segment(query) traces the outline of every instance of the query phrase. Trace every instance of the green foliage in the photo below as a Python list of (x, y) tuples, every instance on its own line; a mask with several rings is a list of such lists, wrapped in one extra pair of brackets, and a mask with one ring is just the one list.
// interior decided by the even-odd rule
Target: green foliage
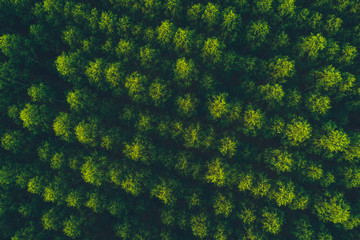
[(327, 96), (321, 96), (317, 94), (312, 94), (307, 101), (307, 107), (310, 111), (312, 113), (315, 115), (325, 115), (327, 112), (331, 107), (330, 102), (330, 98)]
[(192, 231), (194, 235), (200, 238), (206, 238), (204, 237), (208, 236), (208, 221), (206, 216), (204, 215), (206, 214), (199, 214), (201, 215), (193, 216), (191, 219), (191, 223), (190, 221)]
[(194, 97), (189, 94), (187, 94), (183, 97), (179, 96), (177, 99), (178, 111), (181, 115), (190, 117), (195, 111), (198, 103), (198, 99)]
[(290, 61), (286, 58), (275, 57), (277, 58), (273, 59), (269, 65), (269, 71), (270, 75), (274, 80), (279, 81), (280, 81), (285, 78), (291, 77), (294, 75), (295, 71), (295, 65), (294, 61)]
[(360, 5), (357, 0), (326, 0), (306, 1), (284, 0), (185, 1), (177, 0), (118, 0), (100, 1), (52, 0), (38, 1), (0, 0), (0, 239), (130, 239), (162, 239), (273, 240), (286, 239), (315, 240), (359, 239), (360, 137), (360, 87), (359, 83)]
[(80, 171), (81, 169), (82, 178), (83, 178), (85, 182), (92, 184), (96, 186), (100, 186), (104, 183), (106, 176), (103, 167), (105, 157), (101, 157), (94, 155), (96, 156), (91, 157), (87, 157), (86, 162), (82, 165)]
[(208, 62), (212, 64), (215, 64), (219, 62), (221, 58), (223, 53), (222, 54), (223, 44), (216, 38), (208, 38), (205, 42), (202, 51), (202, 55), (205, 62)]
[(145, 96), (144, 93), (146, 89), (145, 89), (147, 82), (147, 78), (143, 75), (137, 72), (135, 72), (130, 75), (131, 76), (126, 77), (125, 84), (125, 88), (128, 89), (128, 93), (131, 98), (135, 101), (137, 102), (141, 102), (145, 100)]
[(157, 38), (159, 42), (163, 45), (169, 45), (173, 40), (175, 33), (175, 26), (170, 21), (166, 20), (167, 21), (163, 21), (159, 27), (157, 29), (158, 36)]
[(98, 131), (99, 131), (97, 122), (95, 120), (91, 120), (88, 122), (82, 121), (74, 128), (76, 137), (77, 139), (80, 143), (92, 146), (96, 146), (97, 145), (97, 141)]
[(51, 117), (49, 109), (44, 105), (39, 106), (37, 105), (27, 103), (25, 106), (21, 111), (20, 114), (20, 118), (23, 122), (23, 126), (29, 130), (32, 131), (45, 131), (48, 127), (49, 129), (50, 121)]
[(266, 39), (270, 31), (270, 28), (267, 22), (259, 20), (260, 21), (253, 22), (249, 27), (246, 35), (246, 39), (252, 46), (257, 47), (261, 45)]
[(6, 132), (1, 138), (1, 145), (5, 150), (14, 152), (15, 153), (19, 152), (21, 150), (22, 146), (24, 143), (24, 136), (22, 132), (20, 131), (14, 131), (10, 132)]
[(217, 158), (212, 161), (212, 162), (208, 164), (208, 171), (206, 175), (205, 176), (206, 181), (210, 183), (212, 183), (218, 186), (224, 186), (227, 180), (227, 173), (228, 175), (227, 169), (227, 165), (222, 162), (221, 159)]
[(41, 83), (37, 85), (33, 85), (29, 88), (28, 89), (28, 94), (31, 98), (33, 102), (45, 102), (50, 100), (51, 102), (52, 98), (51, 93), (49, 87), (42, 83)]
[(326, 195), (322, 198), (317, 201), (314, 206), (316, 214), (319, 218), (321, 220), (326, 222), (339, 223), (343, 223), (347, 221), (350, 217), (350, 207), (344, 200), (343, 195), (339, 193), (335, 194), (326, 193)]
[(65, 234), (67, 236), (73, 239), (75, 239), (79, 237), (81, 233), (80, 225), (81, 223), (78, 218), (72, 215), (68, 218), (68, 219), (64, 221), (63, 226), (63, 231)]
[(341, 82), (342, 82), (342, 78), (341, 73), (337, 70), (331, 65), (329, 65), (321, 71), (315, 71), (313, 75), (316, 80), (316, 86), (325, 90), (328, 90), (336, 86)]
[(53, 124), (53, 128), (56, 136), (57, 136), (64, 140), (69, 142), (73, 140), (75, 136), (74, 135), (73, 128), (74, 130), (73, 120), (70, 115), (64, 112), (60, 112), (60, 113), (55, 119)]
[(220, 148), (219, 149), (220, 153), (224, 156), (231, 158), (235, 155), (237, 147), (238, 142), (235, 140), (228, 137), (227, 137), (220, 140), (221, 144)]
[(196, 80), (197, 71), (196, 70), (193, 60), (187, 60), (184, 58), (182, 58), (177, 60), (174, 71), (174, 76), (180, 86), (183, 86), (188, 87), (191, 85), (192, 81)]
[(311, 34), (310, 36), (302, 38), (302, 40), (299, 46), (300, 54), (301, 58), (303, 56), (307, 56), (311, 59), (314, 59), (318, 57), (318, 52), (322, 50), (324, 50), (325, 47), (327, 42), (325, 38), (320, 34), (314, 35), (315, 34)]
[(226, 217), (230, 216), (229, 215), (232, 211), (233, 207), (233, 203), (228, 199), (226, 197), (219, 193), (216, 197), (214, 201), (214, 205), (213, 205), (215, 212), (216, 215), (222, 215)]
[(262, 226), (265, 231), (275, 235), (276, 234), (280, 232), (283, 221), (282, 216), (277, 213), (276, 212), (263, 210), (262, 217)]
[(251, 107), (249, 107), (248, 110), (245, 111), (243, 119), (244, 129), (243, 131), (247, 134), (249, 134), (256, 135), (257, 131), (262, 128), (264, 117), (262, 113), (261, 113), (259, 109), (256, 109), (256, 110)]
[(285, 150), (274, 149), (270, 149), (265, 152), (265, 161), (269, 164), (270, 168), (274, 170), (278, 173), (285, 172), (289, 172), (293, 169), (294, 161), (292, 155)]
[(322, 135), (318, 138), (315, 141), (315, 146), (331, 153), (337, 153), (335, 152), (343, 151), (348, 147), (350, 143), (350, 139), (348, 137), (346, 133), (340, 130), (335, 130), (334, 126), (332, 126), (328, 124), (324, 126), (328, 129), (326, 129), (326, 133)]
[(226, 99), (227, 95), (225, 94), (219, 94), (221, 95), (213, 96), (208, 105), (208, 108), (210, 112), (211, 117), (214, 119), (218, 119), (222, 118), (228, 113), (229, 109), (229, 104), (226, 103)]
[(284, 131), (285, 136), (291, 145), (296, 145), (301, 143), (310, 138), (312, 130), (312, 129), (309, 123), (305, 120), (300, 120), (292, 119), (290, 124), (286, 125), (285, 133)]

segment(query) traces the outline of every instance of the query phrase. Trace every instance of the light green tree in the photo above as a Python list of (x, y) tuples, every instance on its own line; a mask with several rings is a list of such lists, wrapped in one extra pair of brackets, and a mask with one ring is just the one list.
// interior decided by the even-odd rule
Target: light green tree
[(343, 80), (340, 72), (331, 65), (330, 65), (326, 67), (321, 71), (315, 71), (313, 74), (314, 79), (315, 77), (317, 87), (322, 89), (327, 90), (331, 89), (339, 85)]
[(228, 169), (227, 171), (228, 166), (222, 162), (223, 161), (219, 158), (217, 158), (212, 161), (212, 162), (208, 164), (208, 171), (206, 175), (205, 176), (205, 180), (210, 183), (212, 183), (220, 187), (225, 185), (228, 179)]
[(165, 46), (170, 44), (173, 40), (175, 33), (175, 28), (174, 24), (169, 21), (170, 20), (166, 20), (161, 23), (161, 25), (156, 29), (158, 36), (157, 34), (157, 38), (161, 45)]
[(263, 210), (262, 217), (262, 226), (265, 231), (275, 235), (280, 232), (282, 224), (283, 224), (283, 220), (282, 216), (275, 212), (271, 211)]
[(257, 47), (261, 45), (266, 39), (270, 31), (270, 28), (267, 22), (259, 20), (260, 21), (252, 22), (252, 23), (248, 28), (246, 35), (246, 37), (247, 41), (254, 47)]
[(72, 215), (69, 218), (64, 221), (63, 226), (64, 226), (63, 231), (65, 234), (67, 236), (73, 239), (74, 239), (78, 238), (81, 234), (81, 230), (80, 228), (81, 224), (81, 220), (78, 218)]
[(220, 142), (221, 144), (219, 148), (220, 153), (224, 156), (231, 158), (235, 155), (238, 143), (239, 142), (229, 137), (225, 137), (220, 140)]
[(277, 57), (273, 59), (272, 59), (269, 65), (269, 73), (272, 78), (277, 81), (283, 82), (284, 80), (282, 79), (286, 78), (291, 77), (294, 75), (295, 71), (295, 65), (294, 61), (290, 61), (289, 62), (288, 57), (280, 58), (282, 57)]
[(74, 120), (69, 114), (64, 112), (60, 112), (58, 116), (55, 119), (53, 125), (53, 129), (55, 133), (55, 135), (59, 137), (65, 141), (70, 142), (74, 140), (75, 138), (74, 131), (73, 133), (74, 125)]
[(233, 209), (233, 203), (232, 203), (230, 198), (226, 198), (223, 194), (220, 193), (215, 197), (213, 205), (215, 211), (215, 215), (222, 215), (226, 217), (228, 217), (231, 213)]
[(331, 107), (330, 102), (330, 98), (327, 96), (321, 96), (318, 94), (313, 94), (308, 98), (306, 106), (310, 111), (310, 112), (317, 116), (318, 115), (325, 115)]
[(82, 121), (74, 128), (76, 137), (79, 142), (86, 145), (92, 146), (96, 146), (98, 143), (99, 129), (98, 124), (96, 120), (90, 119), (90, 121)]
[(214, 4), (210, 2), (206, 5), (206, 6), (203, 13), (201, 17), (205, 24), (210, 28), (211, 28), (219, 22), (220, 11), (218, 7)]
[(210, 62), (208, 63), (214, 64), (218, 63), (221, 59), (223, 53), (222, 50), (224, 46), (223, 45), (217, 38), (208, 38), (205, 42), (202, 51), (202, 56), (205, 62)]
[(311, 135), (312, 129), (310, 125), (306, 120), (298, 119), (292, 119), (290, 123), (286, 125), (285, 133), (284, 131), (285, 136), (291, 145), (298, 145), (298, 144), (303, 142), (311, 137)]
[(199, 101), (198, 99), (190, 94), (187, 94), (183, 97), (179, 96), (176, 101), (176, 102), (178, 106), (178, 111), (182, 116), (186, 116), (189, 117), (193, 114), (194, 114)]
[(290, 172), (293, 168), (294, 162), (292, 155), (285, 150), (273, 149), (268, 149), (265, 153), (265, 161), (269, 164), (270, 168), (274, 170), (278, 173), (286, 172)]
[(327, 41), (326, 40), (319, 32), (317, 35), (311, 34), (311, 35), (307, 37), (303, 37), (301, 42), (299, 46), (299, 54), (301, 57), (306, 56), (307, 56), (311, 59), (314, 59), (318, 57), (318, 55), (319, 51), (324, 50), (326, 46)]
[(141, 102), (145, 100), (144, 91), (145, 93), (146, 87), (145, 89), (148, 80), (147, 80), (146, 76), (143, 75), (137, 72), (135, 72), (130, 75), (131, 76), (126, 77), (125, 86), (126, 89), (128, 89), (128, 93), (131, 98), (136, 102)]
[(194, 235), (195, 236), (201, 238), (201, 239), (206, 237), (207, 235), (208, 237), (208, 220), (205, 214), (199, 214), (201, 215), (196, 215), (191, 217), (190, 223), (192, 231)]
[(226, 93), (222, 93), (222, 94), (214, 96), (211, 97), (213, 98), (209, 101), (208, 106), (209, 111), (212, 118), (216, 120), (219, 119), (224, 118), (227, 114), (229, 112), (230, 108), (229, 104), (226, 101), (227, 95)]
[(191, 59), (188, 60), (184, 58), (181, 58), (177, 60), (174, 71), (174, 77), (180, 86), (189, 87), (194, 80), (196, 80), (197, 74), (197, 72), (194, 61)]
[(317, 201), (316, 202), (314, 206), (315, 212), (319, 219), (325, 222), (339, 223), (343, 223), (347, 221), (350, 217), (350, 206), (346, 203), (342, 194), (338, 193), (334, 194), (330, 194), (328, 191), (324, 196)]

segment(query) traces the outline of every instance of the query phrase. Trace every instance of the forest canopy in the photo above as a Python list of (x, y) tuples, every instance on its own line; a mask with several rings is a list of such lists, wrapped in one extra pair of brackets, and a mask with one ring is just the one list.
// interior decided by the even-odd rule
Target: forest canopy
[(356, 0), (197, 0), (0, 0), (0, 239), (23, 240), (75, 239), (184, 240), (199, 239), (232, 240), (360, 240), (360, 147), (360, 2)]

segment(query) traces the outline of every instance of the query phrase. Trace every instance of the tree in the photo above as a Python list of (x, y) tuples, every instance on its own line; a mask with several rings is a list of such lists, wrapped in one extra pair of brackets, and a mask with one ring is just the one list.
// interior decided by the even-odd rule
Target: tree
[(358, 54), (357, 49), (356, 47), (349, 44), (345, 44), (342, 49), (341, 52), (340, 58), (338, 58), (338, 61), (341, 63), (348, 64), (352, 64), (353, 60), (357, 57)]
[(55, 208), (51, 208), (50, 210), (43, 215), (41, 219), (43, 224), (44, 229), (47, 230), (52, 230), (56, 231), (60, 228), (61, 224), (59, 217), (59, 215)]
[(60, 137), (61, 139), (65, 141), (70, 142), (74, 141), (75, 137), (73, 130), (75, 126), (74, 125), (74, 120), (69, 114), (64, 112), (60, 112), (58, 116), (55, 119), (53, 124), (53, 128), (56, 136)]
[(336, 126), (332, 125), (331, 123), (327, 123), (324, 127), (326, 133), (320, 136), (319, 138), (315, 139), (315, 146), (326, 151), (330, 153), (335, 153), (340, 151), (344, 151), (348, 147), (350, 143), (350, 139), (348, 137), (346, 133), (340, 130), (336, 130)]
[(124, 60), (125, 62), (129, 60), (129, 59), (132, 55), (134, 51), (134, 47), (135, 48), (133, 43), (129, 41), (124, 39), (120, 39), (116, 49), (116, 53), (118, 58)]
[(295, 229), (293, 230), (293, 234), (297, 239), (302, 240), (311, 240), (315, 233), (312, 227), (308, 218), (302, 217), (296, 221), (295, 224)]
[(226, 184), (228, 176), (228, 166), (222, 162), (220, 158), (215, 158), (217, 159), (212, 160), (212, 162), (208, 164), (208, 171), (206, 175), (205, 176), (205, 180), (210, 183), (212, 183), (219, 187), (223, 186)]
[(270, 106), (274, 106), (282, 104), (282, 98), (283, 98), (285, 94), (283, 90), (282, 85), (276, 84), (272, 85), (268, 84), (264, 85), (259, 86), (259, 88), (260, 92), (263, 97), (262, 97), (265, 102), (269, 103)]
[(287, 124), (286, 127), (284, 134), (288, 141), (291, 145), (297, 145), (301, 143), (310, 138), (312, 130), (311, 126), (310, 125), (306, 120), (300, 119), (292, 119), (290, 124)]
[(197, 98), (189, 94), (187, 94), (183, 97), (179, 96), (176, 102), (178, 106), (178, 111), (180, 115), (184, 116), (189, 117), (194, 114), (199, 101)]
[(270, 11), (272, 7), (273, 0), (257, 0), (255, 3), (256, 7), (256, 11), (258, 11), (260, 13), (265, 14), (269, 12), (270, 12)]
[(213, 37), (214, 38), (208, 38), (205, 42), (202, 51), (202, 56), (204, 60), (204, 62), (208, 62), (213, 65), (218, 63), (220, 60), (222, 56), (222, 50), (224, 47), (223, 43), (221, 43), (218, 39)]
[(342, 82), (342, 78), (341, 73), (337, 70), (331, 65), (330, 65), (326, 67), (321, 71), (316, 71), (313, 73), (313, 77), (314, 77), (316, 81), (316, 85), (318, 88), (326, 90), (326, 91), (333, 88), (337, 86)]
[(315, 35), (313, 34), (307, 37), (303, 37), (301, 42), (299, 46), (299, 53), (300, 57), (306, 56), (310, 58), (310, 59), (314, 59), (318, 57), (318, 52), (324, 49), (326, 45), (327, 42), (325, 38), (319, 33)]
[(277, 187), (272, 196), (275, 200), (278, 206), (289, 205), (295, 198), (294, 187), (295, 189), (294, 183), (290, 181), (286, 183), (279, 181), (277, 183)]
[(71, 190), (65, 199), (67, 206), (72, 207), (78, 208), (78, 209), (82, 206), (83, 196), (83, 192), (79, 189), (73, 189), (75, 190)]
[(216, 96), (212, 96), (212, 98), (209, 102), (208, 104), (208, 108), (210, 112), (211, 117), (216, 120), (219, 119), (224, 118), (226, 114), (230, 111), (229, 110), (230, 107), (228, 103), (226, 103), (227, 94), (223, 93), (221, 94)]
[(79, 142), (90, 146), (96, 146), (98, 143), (99, 130), (98, 123), (95, 119), (90, 119), (90, 121), (82, 121), (74, 128), (76, 137)]
[(199, 214), (201, 215), (193, 216), (192, 217), (190, 222), (192, 231), (195, 237), (204, 238), (208, 235), (208, 222), (207, 218), (205, 214)]
[(96, 105), (97, 98), (96, 94), (85, 88), (81, 89), (74, 89), (74, 90), (67, 93), (67, 102), (70, 106), (70, 109), (75, 112), (84, 112), (86, 113), (91, 111)]
[(270, 62), (269, 67), (269, 73), (272, 78), (277, 81), (285, 82), (285, 78), (291, 77), (294, 75), (295, 71), (295, 65), (294, 61), (289, 61), (287, 57), (283, 58), (279, 57), (276, 57)]
[(155, 185), (154, 188), (151, 189), (151, 196), (154, 196), (158, 198), (163, 201), (163, 203), (167, 205), (167, 204), (171, 205), (175, 203), (176, 199), (173, 188), (169, 186), (172, 183), (168, 184), (164, 179), (161, 183), (162, 184)]
[(125, 88), (128, 89), (128, 94), (132, 99), (135, 102), (144, 102), (146, 99), (145, 93), (146, 87), (148, 81), (146, 77), (146, 76), (143, 75), (137, 72), (135, 72), (130, 75), (131, 76), (126, 77), (125, 84)]
[(161, 25), (157, 28), (157, 32), (158, 36), (157, 38), (161, 45), (165, 46), (169, 46), (169, 45), (173, 40), (175, 33), (175, 28), (174, 24), (169, 21), (170, 20), (166, 20), (161, 23)]
[(90, 156), (85, 158), (86, 162), (81, 166), (81, 172), (82, 176), (85, 181), (86, 182), (92, 184), (96, 186), (100, 186), (104, 183), (106, 178), (106, 174), (103, 168), (104, 168), (104, 164), (106, 164), (106, 157), (102, 156), (99, 156), (95, 154), (96, 155)]
[(133, 142), (130, 144), (125, 144), (125, 148), (123, 151), (123, 152), (128, 159), (135, 161), (140, 161), (144, 163), (149, 163), (149, 162), (151, 159), (151, 146), (147, 146), (148, 144), (143, 140), (139, 138), (135, 138)]
[(63, 233), (64, 231), (65, 235), (73, 239), (77, 238), (81, 235), (81, 231), (80, 227), (82, 222), (80, 218), (73, 216), (75, 215), (70, 215), (70, 217), (66, 219), (63, 223), (64, 228), (63, 229)]
[(347, 221), (350, 217), (350, 207), (344, 200), (344, 196), (340, 193), (330, 194), (328, 191), (324, 196), (317, 201), (314, 206), (316, 215), (320, 218), (319, 219), (325, 222), (339, 223), (343, 223)]
[(180, 86), (189, 87), (194, 80), (196, 80), (197, 75), (197, 71), (193, 60), (192, 59), (186, 60), (185, 58), (181, 58), (177, 60), (174, 71), (174, 76)]
[(158, 51), (155, 49), (148, 47), (150, 46), (147, 46), (140, 48), (140, 55), (139, 53), (140, 62), (141, 66), (142, 66), (147, 69), (149, 69), (152, 67), (156, 66), (158, 57)]
[(258, 130), (260, 130), (262, 127), (264, 119), (264, 115), (261, 113), (259, 109), (254, 110), (252, 106), (249, 106), (247, 110), (245, 112), (243, 118), (243, 123), (244, 127), (243, 130), (245, 134), (247, 134), (256, 135)]
[(105, 78), (109, 85), (113, 88), (114, 88), (118, 87), (124, 83), (124, 69), (123, 65), (119, 62), (118, 62), (108, 65), (105, 71)]
[(231, 158), (235, 155), (237, 147), (238, 141), (235, 140), (230, 138), (231, 137), (225, 137), (220, 140), (221, 144), (220, 148), (219, 149), (220, 153), (224, 156)]
[(265, 231), (270, 233), (274, 235), (280, 232), (283, 221), (283, 220), (282, 216), (278, 213), (273, 211), (263, 210), (262, 217), (262, 221), (263, 227)]
[(280, 0), (279, 3), (280, 3), (277, 9), (278, 12), (281, 17), (285, 16), (289, 16), (292, 17), (295, 13), (295, 0)]
[(228, 217), (231, 213), (233, 208), (233, 204), (230, 199), (225, 197), (225, 196), (220, 193), (219, 193), (214, 200), (214, 202), (213, 206), (215, 211), (215, 215), (224, 215), (222, 216)]
[(219, 19), (220, 11), (217, 6), (212, 3), (209, 2), (206, 6), (203, 13), (201, 17), (205, 24), (210, 28), (211, 28), (218, 23)]
[(331, 107), (330, 102), (330, 98), (327, 96), (321, 96), (317, 94), (313, 94), (308, 98), (307, 103), (307, 107), (310, 111), (312, 113), (316, 116), (317, 115), (325, 115), (327, 112)]
[(269, 33), (269, 27), (267, 22), (259, 20), (260, 21), (252, 22), (252, 23), (248, 28), (246, 35), (246, 38), (249, 43), (254, 47), (259, 47), (264, 41), (265, 43), (266, 38)]
[(20, 114), (20, 118), (23, 122), (23, 126), (29, 130), (34, 132), (45, 131), (49, 128), (52, 115), (49, 109), (44, 105), (40, 106), (28, 103), (25, 106), (21, 111)]
[(1, 145), (4, 149), (8, 151), (12, 151), (14, 153), (18, 153), (21, 149), (23, 147), (24, 141), (24, 135), (21, 131), (17, 130), (10, 132), (6, 132), (1, 138)]
[(31, 98), (33, 102), (51, 102), (53, 98), (52, 94), (50, 90), (49, 86), (46, 85), (42, 83), (41, 83), (37, 85), (33, 84), (29, 89), (28, 87), (28, 94)]
[(180, 53), (183, 52), (186, 54), (190, 53), (190, 51), (191, 51), (194, 39), (194, 32), (193, 30), (178, 28), (175, 34), (174, 39), (173, 41), (175, 46), (175, 50)]
[(153, 101), (156, 107), (162, 104), (167, 101), (167, 100), (170, 96), (171, 93), (166, 83), (163, 81), (159, 79), (156, 79), (149, 87), (149, 95)]
[(265, 160), (269, 165), (271, 169), (276, 171), (278, 173), (286, 172), (290, 172), (292, 170), (294, 162), (292, 155), (285, 150), (273, 149), (268, 149), (265, 153)]
[(104, 59), (97, 59), (94, 61), (89, 63), (88, 67), (86, 68), (85, 73), (89, 80), (90, 84), (91, 84), (96, 87), (103, 90), (106, 90), (105, 80), (104, 73), (105, 64), (103, 60)]

